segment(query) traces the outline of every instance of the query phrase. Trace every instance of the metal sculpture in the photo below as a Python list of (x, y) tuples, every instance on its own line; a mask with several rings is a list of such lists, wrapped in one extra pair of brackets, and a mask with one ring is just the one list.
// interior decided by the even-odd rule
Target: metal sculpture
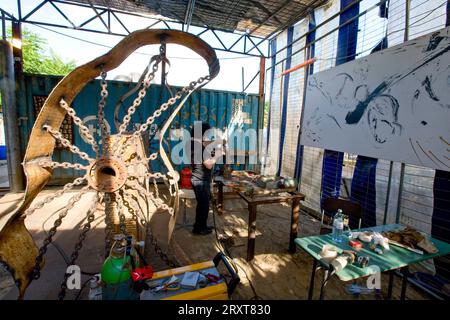
[[(168, 228), (170, 237), (175, 225), (178, 208), (178, 185), (179, 175), (174, 169), (163, 146), (164, 136), (178, 112), (191, 94), (214, 78), (220, 69), (218, 60), (213, 49), (200, 38), (184, 32), (173, 30), (151, 30), (145, 29), (131, 33), (106, 54), (74, 70), (60, 81), (50, 94), (38, 116), (31, 133), (23, 163), (27, 181), (24, 197), (5, 208), (0, 208), (0, 261), (6, 264), (11, 272), (19, 288), (19, 298), (23, 298), (26, 289), (32, 279), (38, 279), (47, 248), (69, 210), (75, 206), (82, 196), (92, 190), (96, 192), (95, 201), (86, 216), (86, 222), (71, 257), (71, 264), (75, 263), (84, 239), (96, 212), (96, 204), (102, 202), (106, 208), (114, 202), (120, 219), (120, 232), (125, 233), (124, 207), (140, 222), (147, 223), (150, 216), (142, 214), (136, 194), (143, 195), (152, 205), (150, 214), (160, 211), (170, 212), (171, 216)], [(201, 56), (208, 64), (209, 74), (194, 81), (177, 92), (132, 132), (126, 131), (132, 116), (140, 106), (160, 63), (166, 62), (165, 49), (168, 43), (181, 45), (189, 48)], [(152, 58), (148, 67), (144, 72), (138, 84), (138, 94), (118, 127), (118, 134), (111, 136), (104, 122), (106, 100), (108, 93), (106, 73), (120, 65), (129, 55), (140, 47), (153, 44), (160, 44), (160, 53)], [(75, 187), (82, 187), (68, 202), (66, 206), (59, 214), (42, 245), (38, 250), (23, 221), (27, 216)], [(70, 105), (77, 95), (87, 83), (101, 75), (101, 97), (98, 107), (98, 123), (101, 133), (101, 147)], [(124, 158), (124, 154), (132, 146), (142, 146), (142, 135), (153, 123), (155, 119), (172, 106), (174, 107), (160, 131), (159, 144), (159, 151), (136, 159)], [(54, 168), (68, 168), (85, 171), (82, 176), (65, 185), (59, 190), (36, 202), (33, 201), (49, 180)], [(97, 157), (92, 158), (62, 136), (58, 129), (67, 113), (79, 128), (84, 140), (88, 142)], [(85, 163), (61, 163), (51, 160), (56, 141), (81, 158)], [(163, 179), (170, 188), (170, 201), (164, 201), (159, 194), (156, 179)], [(150, 172), (147, 166), (159, 157), (165, 165), (167, 172)], [(138, 177), (130, 174), (130, 168), (135, 165), (143, 165), (145, 172)], [(110, 218), (106, 216), (106, 242), (110, 242), (112, 229)], [(152, 190), (141, 183), (142, 177), (148, 182), (153, 181), (154, 186)], [(62, 283), (60, 297), (64, 297), (65, 282)]]

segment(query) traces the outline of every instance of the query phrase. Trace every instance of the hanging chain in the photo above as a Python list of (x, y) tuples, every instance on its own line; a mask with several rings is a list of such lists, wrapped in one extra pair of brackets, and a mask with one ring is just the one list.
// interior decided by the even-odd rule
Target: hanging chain
[[(82, 248), (83, 242), (86, 238), (87, 234), (91, 228), (91, 224), (94, 220), (98, 202), (99, 202), (99, 197), (98, 192), (93, 200), (93, 203), (88, 211), (86, 218), (87, 222), (85, 223), (79, 236), (78, 242), (75, 245), (74, 250), (71, 255), (71, 259), (69, 265), (75, 265), (77, 258), (78, 260), (79, 253)], [(58, 295), (59, 300), (63, 300), (66, 294), (67, 285), (67, 281), (71, 274), (65, 272), (63, 281), (61, 284), (61, 289)]]
[[(138, 137), (148, 129), (150, 125), (152, 125), (156, 118), (161, 116), (162, 112), (166, 110), (173, 105), (179, 100), (181, 99), (184, 94), (189, 93), (195, 90), (197, 85), (199, 85), (206, 81), (208, 81), (212, 78), (208, 75), (209, 76), (201, 77), (197, 81), (192, 81), (189, 85), (184, 87), (176, 93), (176, 95), (168, 100), (168, 101), (162, 104), (159, 109), (155, 110), (152, 116), (148, 117), (145, 123), (141, 124), (137, 130), (132, 134), (137, 137)], [(121, 153), (131, 142), (130, 136), (119, 148), (119, 153)], [(156, 157), (153, 159), (152, 160), (156, 159)]]
[[(166, 265), (172, 268), (179, 267), (180, 265), (179, 263), (174, 261), (170, 259), (166, 253), (161, 248), (151, 232), (149, 226), (148, 228), (149, 222), (144, 219), (141, 219), (140, 222), (147, 230), (150, 240), (150, 241), (154, 248), (155, 252), (160, 258), (160, 259), (166, 263)], [(130, 197), (133, 198), (133, 196), (129, 193), (124, 191), (125, 197), (123, 201), (124, 205), (125, 205), (132, 216), (136, 219), (137, 219), (137, 210), (136, 210), (131, 206), (129, 201), (126, 200), (126, 197)]]
[(91, 134), (89, 128), (87, 128), (83, 122), (76, 114), (75, 110), (68, 105), (66, 101), (62, 98), (61, 98), (60, 102), (60, 106), (64, 109), (66, 110), (69, 115), (73, 120), (73, 121), (79, 128), (79, 130), (81, 134), (92, 147), (96, 154), (97, 156), (99, 152), (99, 148), (97, 143), (94, 138)]
[(63, 186), (63, 188), (48, 196), (31, 207), (27, 209), (24, 213), (25, 215), (29, 215), (33, 214), (35, 210), (41, 209), (45, 204), (49, 203), (55, 199), (56, 198), (60, 197), (67, 191), (73, 189), (74, 186), (80, 185), (85, 182), (86, 178), (87, 177), (79, 177), (74, 180), (74, 181)]
[(47, 236), (44, 240), (42, 245), (39, 250), (39, 253), (35, 260), (35, 265), (32, 272), (32, 279), (39, 279), (40, 275), (40, 271), (43, 258), (47, 250), (49, 244), (52, 242), (53, 238), (57, 231), (57, 229), (62, 223), (62, 221), (66, 216), (69, 210), (73, 208), (76, 202), (78, 202), (85, 193), (87, 193), (90, 187), (89, 186), (85, 186), (74, 196), (70, 199), (66, 207), (59, 213), (59, 217), (55, 221), (53, 227), (49, 231)]
[(153, 178), (153, 183), (155, 191), (155, 194), (158, 199), (159, 197), (159, 189), (155, 178)]
[(136, 189), (146, 195), (153, 202), (157, 209), (163, 210), (164, 211), (168, 211), (172, 216), (174, 213), (174, 209), (170, 207), (160, 198), (155, 198), (151, 192), (149, 192), (137, 182), (130, 182), (126, 184), (131, 187)]
[(39, 165), (46, 168), (53, 168), (51, 169), (60, 168), (68, 169), (83, 170), (87, 170), (88, 168), (89, 167), (78, 163), (74, 164), (67, 162), (60, 163), (58, 162), (42, 160), (42, 161), (39, 162)]
[(62, 145), (67, 148), (73, 153), (78, 155), (81, 158), (88, 161), (94, 160), (90, 158), (87, 153), (83, 152), (81, 152), (79, 148), (76, 146), (72, 145), (72, 144), (68, 139), (64, 138), (62, 134), (58, 131), (53, 129), (50, 125), (45, 125), (44, 124), (43, 129), (50, 133), (56, 140), (59, 140)]
[(149, 161), (153, 161), (157, 159), (158, 155), (158, 152), (154, 152), (156, 153), (152, 153), (149, 157), (145, 157), (145, 158), (141, 160), (133, 159), (130, 160), (130, 165), (142, 164), (146, 166), (147, 166)]
[(101, 98), (99, 103), (98, 106), (98, 123), (101, 130), (101, 136), (103, 156), (106, 157), (108, 156), (108, 148), (109, 148), (108, 144), (109, 140), (107, 136), (108, 132), (107, 126), (106, 125), (104, 115), (105, 117), (104, 110), (106, 103), (106, 99), (108, 96), (107, 84), (106, 79), (107, 73), (103, 71), (100, 73), (101, 79), (100, 83), (102, 88), (100, 94)]
[[(171, 268), (175, 268), (181, 266), (178, 262), (171, 259), (168, 256), (162, 249), (159, 245), (158, 242), (151, 231), (150, 227), (148, 223), (145, 223), (146, 231), (153, 247), (155, 252), (166, 265)], [(143, 221), (140, 222), (143, 223)]]
[(148, 161), (153, 161), (157, 159), (158, 153), (159, 152), (154, 152), (156, 153), (152, 153), (149, 157), (145, 159), (148, 163)]
[(158, 179), (156, 178), (161, 178), (167, 180), (169, 179), (167, 175), (160, 172), (154, 172), (152, 173), (145, 173), (144, 177), (149, 178)]
[[(114, 202), (112, 198), (116, 197), (115, 196), (114, 194), (107, 193), (106, 192), (104, 196), (105, 212), (105, 259), (108, 257), (111, 246), (112, 238), (113, 225), (112, 216), (112, 209), (111, 207), (113, 202)], [(109, 207), (110, 212), (107, 212)]]
[(151, 58), (155, 61), (152, 67), (152, 71), (144, 78), (143, 82), (143, 87), (139, 92), (137, 98), (134, 100), (132, 105), (128, 108), (127, 113), (124, 117), (122, 123), (119, 128), (119, 134), (123, 134), (126, 130), (130, 122), (132, 116), (136, 111), (136, 110), (140, 105), (142, 101), (146, 94), (147, 90), (150, 86), (151, 82), (154, 78), (157, 71), (159, 67), (159, 63), (163, 60), (161, 55), (158, 55)]
[[(144, 215), (143, 214), (139, 208), (140, 207), (138, 201), (137, 197), (136, 197), (124, 188), (123, 191), (124, 198), (123, 201), (124, 204), (127, 208), (134, 219), (138, 220), (137, 214), (139, 213), (141, 217), (145, 219)], [(130, 202), (133, 202), (135, 206), (131, 206)]]
[(120, 232), (125, 235), (127, 234), (126, 231), (126, 219), (124, 211), (124, 205), (122, 196), (119, 190), (119, 193), (116, 198), (116, 199), (118, 206), (119, 225)]
[(209, 76), (201, 77), (197, 81), (192, 81), (189, 85), (184, 87), (176, 93), (176, 95), (168, 100), (168, 101), (162, 104), (159, 109), (155, 110), (152, 116), (148, 117), (145, 123), (140, 125), (139, 129), (133, 133), (136, 136), (138, 136), (148, 129), (149, 126), (153, 123), (155, 119), (161, 115), (163, 111), (167, 110), (170, 106), (174, 105), (178, 100), (180, 100), (184, 93), (188, 93), (196, 89), (196, 86), (203, 83), (205, 81), (209, 81), (211, 76), (207, 75)]

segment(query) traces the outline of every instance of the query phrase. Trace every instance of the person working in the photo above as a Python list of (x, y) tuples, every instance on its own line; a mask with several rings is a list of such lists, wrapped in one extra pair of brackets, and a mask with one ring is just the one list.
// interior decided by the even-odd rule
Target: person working
[(209, 151), (207, 147), (212, 141), (208, 140), (205, 133), (211, 129), (210, 124), (200, 121), (196, 121), (191, 131), (191, 162), (192, 170), (191, 181), (197, 202), (195, 223), (192, 230), (193, 234), (202, 235), (206, 235), (211, 233), (213, 228), (207, 225), (209, 206), (211, 199), (211, 188), (212, 170), (216, 162), (217, 157), (223, 154), (223, 150), (212, 151), (214, 150)]

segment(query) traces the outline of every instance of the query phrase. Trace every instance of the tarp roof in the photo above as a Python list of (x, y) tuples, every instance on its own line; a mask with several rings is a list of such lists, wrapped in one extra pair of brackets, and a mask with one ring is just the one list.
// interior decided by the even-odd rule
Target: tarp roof
[[(229, 31), (249, 32), (251, 35), (265, 37), (276, 31), (282, 30), (307, 16), (310, 9), (313, 9), (329, 1), (327, 0), (283, 0), (279, 1), (269, 0), (155, 0), (70, 0), (74, 2), (97, 5), (134, 13), (154, 15), (159, 15), (172, 20), (187, 24), (191, 21), (190, 25), (197, 26), (207, 26), (215, 29)], [(189, 19), (189, 9), (193, 4), (193, 9), (191, 19)]]

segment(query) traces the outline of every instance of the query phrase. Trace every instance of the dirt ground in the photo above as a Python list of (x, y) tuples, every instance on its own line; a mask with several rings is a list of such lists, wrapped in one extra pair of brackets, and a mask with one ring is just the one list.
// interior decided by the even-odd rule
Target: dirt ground
[[(258, 206), (256, 225), (257, 230), (256, 239), (255, 259), (250, 262), (246, 262), (248, 212), (246, 203), (237, 196), (230, 196), (225, 198), (225, 213), (216, 219), (216, 226), (219, 233), (231, 236), (234, 241), (234, 246), (230, 247), (230, 252), (239, 270), (241, 282), (232, 299), (250, 299), (255, 298), (255, 292), (250, 288), (253, 286), (258, 297), (265, 299), (307, 299), (309, 285), (312, 268), (312, 258), (304, 252), (299, 250), (294, 254), (288, 253), (290, 222), (290, 204), (277, 204)], [(189, 259), (189, 263), (200, 262), (212, 258), (219, 248), (214, 234), (206, 236), (193, 236), (189, 228), (182, 228), (177, 231), (175, 240)], [(388, 277), (383, 275), (381, 280), (382, 286), (382, 295), (378, 296), (373, 293), (356, 297), (346, 291), (348, 283), (341, 282), (335, 277), (327, 285), (325, 299), (382, 299), (387, 291)], [(299, 220), (299, 237), (318, 235), (320, 222), (302, 211)], [(407, 291), (407, 299), (427, 299), (425, 296), (409, 285)], [(401, 278), (395, 278), (394, 285), (393, 299), (400, 299)], [(322, 272), (317, 272), (316, 277), (314, 299), (318, 298)], [(195, 199), (188, 206), (187, 215), (192, 222), (195, 216)], [(361, 279), (356, 283), (365, 286), (365, 280)], [(214, 223), (210, 214), (210, 225)]]
[[(217, 235), (225, 235), (231, 240), (227, 241), (229, 250), (238, 269), (241, 281), (232, 297), (236, 300), (260, 298), (265, 299), (307, 299), (312, 264), (312, 260), (306, 253), (298, 251), (294, 254), (287, 253), (290, 225), (290, 206), (277, 204), (262, 206), (258, 206), (255, 260), (249, 263), (245, 260), (246, 254), (248, 212), (245, 202), (232, 195), (225, 198), (225, 214), (216, 217)], [(93, 194), (86, 194), (74, 209), (69, 212), (55, 237), (56, 246), (50, 245), (46, 258), (46, 265), (39, 280), (33, 281), (26, 293), (25, 299), (56, 299), (66, 267), (64, 255), (69, 256), (79, 235), (80, 229)], [(191, 227), (183, 226), (183, 202), (181, 208), (173, 240), (168, 244), (166, 230), (168, 215), (157, 215), (152, 221), (152, 230), (160, 246), (170, 259), (175, 260), (181, 265), (186, 265), (211, 260), (220, 249), (215, 234), (200, 236), (191, 234)], [(99, 213), (84, 243), (78, 262), (84, 272), (91, 273), (98, 272), (103, 262), (104, 250), (104, 223)], [(39, 245), (46, 235), (43, 229), (48, 230), (56, 217), (54, 212), (65, 205), (70, 197), (74, 195), (76, 191), (65, 194), (60, 200), (47, 205), (26, 219), (26, 225)], [(328, 283), (325, 299), (383, 299), (387, 290), (387, 277), (382, 275), (382, 295), (372, 293), (356, 297), (347, 292), (348, 283), (344, 283), (335, 278)], [(16, 299), (17, 291), (11, 277), (0, 267), (0, 299)], [(302, 212), (299, 221), (299, 237), (318, 234), (319, 221)], [(169, 269), (155, 252), (147, 238), (146, 256), (156, 270)], [(186, 215), (188, 223), (192, 223), (195, 215), (195, 200), (186, 200)], [(407, 288), (407, 299), (427, 299), (427, 297), (411, 286)], [(400, 294), (401, 278), (395, 278), (393, 298), (398, 299)], [(322, 273), (318, 272), (316, 279), (314, 299), (319, 296), (319, 283)], [(67, 299), (74, 299), (79, 292), (75, 290), (67, 292)], [(79, 296), (80, 299), (87, 299), (88, 289), (84, 289)], [(44, 190), (39, 197), (49, 194), (53, 190)], [(89, 279), (90, 275), (82, 275), (82, 283)], [(214, 225), (213, 216), (210, 213), (209, 224)], [(356, 282), (365, 286), (365, 280)]]

